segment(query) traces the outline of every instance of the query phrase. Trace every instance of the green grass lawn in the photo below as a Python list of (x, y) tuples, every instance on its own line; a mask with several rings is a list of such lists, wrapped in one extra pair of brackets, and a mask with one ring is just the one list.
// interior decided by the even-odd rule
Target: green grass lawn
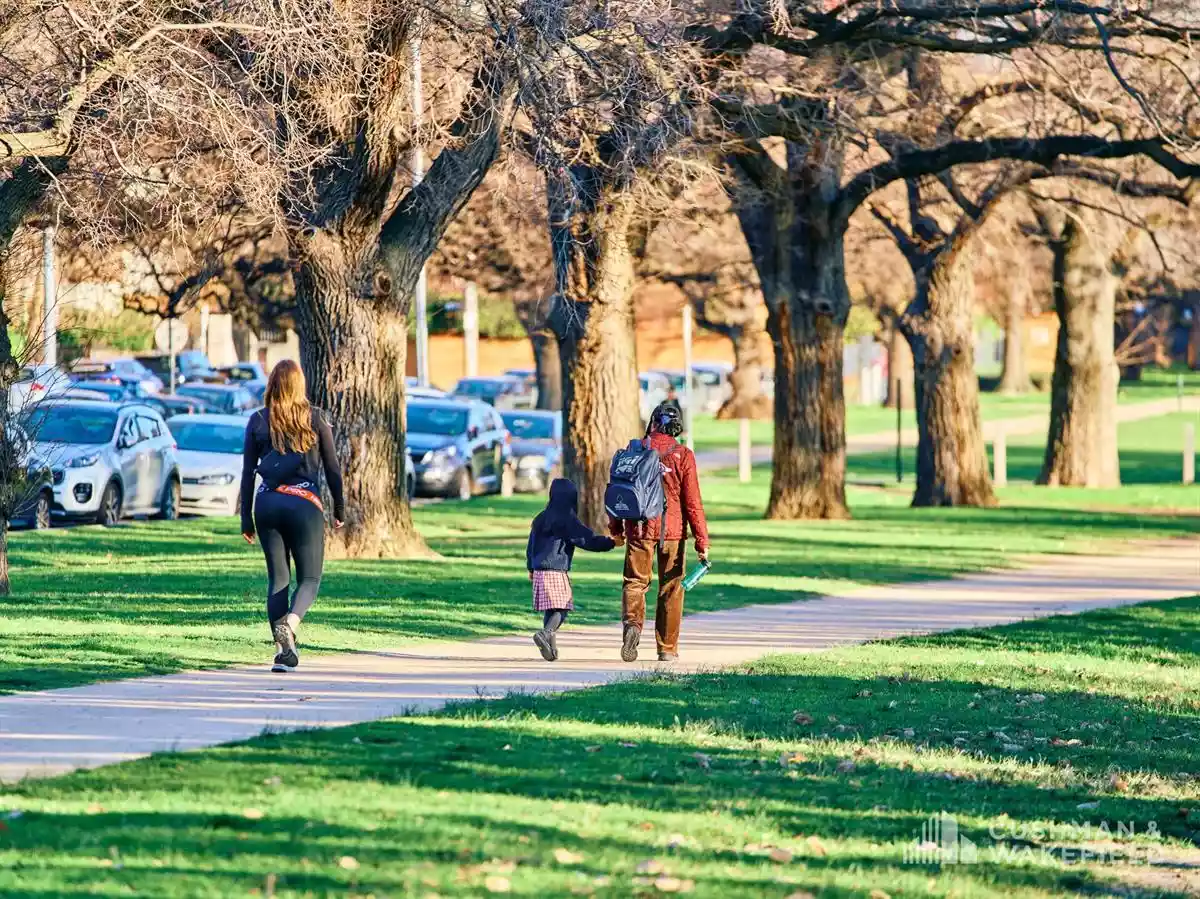
[[(10, 543), (14, 595), (0, 600), (0, 692), (59, 687), (98, 680), (261, 661), (269, 657), (269, 636), (264, 617), (264, 571), (260, 551), (241, 542), (233, 518), (14, 533)], [(714, 570), (689, 604), (689, 611), (796, 600), (856, 585), (939, 578), (1007, 564), (1013, 554), (1092, 551), (1115, 540), (1195, 534), (1200, 520), (1186, 515), (1139, 516), (1118, 511), (1088, 512), (1052, 507), (1048, 490), (1033, 507), (976, 510), (911, 510), (906, 491), (851, 490), (854, 521), (789, 523), (762, 521), (770, 473), (759, 469), (748, 486), (721, 475), (706, 476), (704, 486), (714, 542)], [(305, 623), (301, 641), (306, 651), (329, 652), (390, 647), (413, 639), (477, 637), (534, 628), (524, 556), (528, 524), (543, 502), (536, 496), (431, 505), (416, 509), (418, 527), (443, 558), (437, 561), (330, 562), (327, 566), (320, 599)], [(621, 554), (578, 554), (574, 571), (579, 623), (618, 619)]]
[[(1170, 398), (1178, 394), (1177, 378), (1183, 375), (1185, 395), (1194, 396), (1200, 393), (1200, 373), (1179, 369), (1163, 370), (1148, 367), (1139, 381), (1121, 383), (1118, 393), (1118, 402), (1122, 404), (1138, 403)], [(1035, 393), (1024, 396), (1010, 397), (983, 391), (980, 395), (981, 414), (985, 421), (996, 421), (1049, 412), (1049, 393)], [(872, 406), (847, 405), (846, 414), (847, 435), (851, 437), (864, 435), (894, 432), (896, 427), (896, 410)], [(710, 416), (697, 416), (693, 424), (695, 431), (695, 447), (698, 452), (736, 449), (738, 444), (738, 421), (718, 421)], [(773, 439), (773, 421), (752, 422), (751, 439), (754, 446), (769, 445)], [(907, 410), (902, 413), (903, 428), (916, 428), (914, 410)]]
[[(1046, 488), (1032, 485), (1043, 463), (1045, 435), (1014, 436), (1007, 441), (1008, 474), (1010, 486), (997, 491), (1003, 505), (1046, 508), (1103, 509), (1123, 509), (1200, 515), (1200, 485), (1182, 485), (1182, 456), (1184, 423), (1192, 423), (1200, 433), (1200, 414), (1185, 412), (1120, 424), (1118, 434), (1122, 486), (1116, 489)], [(848, 475), (851, 481), (882, 484), (906, 494), (913, 488), (915, 473), (915, 447), (902, 450), (903, 485), (895, 485), (895, 452), (852, 455), (848, 460)], [(990, 465), (992, 448), (989, 443), (988, 450)]]
[[(4, 896), (315, 897), (653, 895), (676, 891), (699, 897), (1035, 897), (1184, 895), (1170, 890), (1172, 875), (1200, 858), (1200, 781), (1196, 776), (1200, 702), (1200, 597), (991, 629), (885, 642), (809, 655), (770, 658), (741, 669), (690, 676), (659, 676), (553, 697), (522, 696), (342, 729), (275, 736), (197, 753), (173, 754), (0, 790), (0, 891)], [(950, 813), (979, 854), (974, 864), (906, 863), (931, 814)], [(1085, 850), (1102, 859), (1072, 865)]]

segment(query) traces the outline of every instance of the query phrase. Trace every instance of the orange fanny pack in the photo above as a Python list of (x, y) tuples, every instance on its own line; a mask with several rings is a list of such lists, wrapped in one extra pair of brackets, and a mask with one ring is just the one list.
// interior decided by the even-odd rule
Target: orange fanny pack
[(281, 485), (274, 489), (277, 492), (304, 499), (314, 504), (319, 510), (323, 512), (323, 505), (319, 496), (313, 492), (304, 488), (290, 485)]

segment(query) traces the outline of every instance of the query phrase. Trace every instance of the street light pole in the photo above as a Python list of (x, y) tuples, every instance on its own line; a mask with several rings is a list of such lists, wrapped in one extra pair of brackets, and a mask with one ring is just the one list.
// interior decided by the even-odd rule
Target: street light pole
[(54, 225), (47, 225), (43, 231), (43, 274), (44, 300), (42, 329), (43, 339), (43, 361), (46, 365), (53, 366), (57, 365), (57, 326), (58, 322), (55, 247), (56, 229)]
[(694, 402), (694, 393), (692, 385), (692, 348), (693, 310), (690, 302), (684, 304), (683, 311), (684, 376), (684, 414), (688, 448), (694, 450), (693, 416)]
[[(412, 185), (414, 189), (421, 183), (424, 171), (420, 132), (423, 124), (423, 92), (421, 38), (417, 33), (411, 40), (413, 133), (412, 158)], [(425, 265), (423, 263), (415, 290), (414, 305), (416, 324), (417, 375), (419, 384), (424, 387), (429, 387), (429, 359), (427, 305), (427, 282)]]

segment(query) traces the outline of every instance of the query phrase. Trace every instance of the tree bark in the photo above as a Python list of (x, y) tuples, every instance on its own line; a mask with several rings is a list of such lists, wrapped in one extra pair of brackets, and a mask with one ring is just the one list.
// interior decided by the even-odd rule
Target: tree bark
[(898, 326), (892, 326), (887, 339), (888, 363), (888, 381), (885, 408), (896, 408), (898, 403), (902, 409), (911, 409), (915, 407), (914, 385), (915, 373), (912, 351), (906, 338)]
[(1032, 385), (1028, 370), (1023, 337), (1026, 306), (1025, 297), (1022, 292), (1009, 285), (1009, 292), (1005, 312), (1004, 323), (1005, 331), (1003, 368), (997, 391), (1004, 395), (1020, 395), (1030, 392)]
[(346, 518), (343, 529), (330, 533), (327, 548), (333, 557), (380, 557), (416, 554), (424, 547), (413, 526), (405, 482), (405, 364), (407, 349), (407, 320), (381, 292), (374, 242), (364, 236), (352, 237), (330, 231), (317, 231), (302, 246), (296, 280), (297, 316), (302, 358), (312, 402), (329, 413), (345, 484)]
[(557, 337), (561, 364), (564, 423), (564, 472), (579, 488), (579, 518), (595, 530), (606, 526), (603, 498), (613, 454), (643, 433), (638, 410), (638, 388), (633, 306), (634, 271), (628, 236), (634, 210), (632, 197), (624, 190), (605, 190), (591, 172), (573, 174), (569, 185), (554, 178), (548, 189), (551, 239), (558, 289), (550, 314), (550, 325)]
[(1053, 486), (1113, 487), (1119, 484), (1116, 411), (1118, 372), (1114, 356), (1114, 314), (1117, 283), (1110, 266), (1110, 256), (1097, 240), (1088, 221), (1080, 221), (1077, 213), (1061, 217), (1061, 229), (1050, 237), (1053, 260), (1055, 309), (1059, 325), (1052, 385), (1051, 416), (1043, 466), (1036, 483)]
[(734, 367), (730, 376), (731, 394), (716, 414), (716, 418), (724, 420), (741, 419), (765, 420), (771, 418), (772, 408), (771, 400), (763, 393), (762, 376), (763, 355), (762, 348), (763, 329), (757, 325), (731, 325), (720, 329), (732, 341), (734, 353)]
[(11, 593), (10, 568), (8, 550), (9, 524), (6, 516), (0, 523), (0, 597), (8, 597)]
[(557, 338), (553, 332), (546, 327), (530, 334), (534, 357), (538, 392), (537, 408), (541, 410), (561, 411), (563, 407), (563, 386), (562, 369)]
[(788, 169), (783, 170), (764, 153), (736, 160), (759, 191), (761, 200), (737, 206), (737, 213), (761, 283), (768, 310), (767, 328), (774, 347), (775, 377), (773, 475), (766, 517), (773, 519), (835, 519), (849, 517), (845, 496), (846, 447), (843, 384), (843, 336), (850, 305), (844, 265), (845, 221), (836, 215), (843, 155), (837, 145), (788, 145)]
[(900, 323), (912, 350), (915, 369), (915, 394), (918, 426), (917, 481), (912, 506), (989, 506), (995, 504), (982, 432), (974, 354), (973, 314), (974, 288), (968, 245), (974, 229), (967, 229), (944, 244), (942, 249), (931, 255), (928, 266), (917, 269), (917, 293)]

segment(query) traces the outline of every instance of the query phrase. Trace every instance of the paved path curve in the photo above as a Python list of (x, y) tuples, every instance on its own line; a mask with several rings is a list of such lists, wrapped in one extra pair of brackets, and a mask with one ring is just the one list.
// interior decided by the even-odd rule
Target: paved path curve
[[(391, 651), (353, 653), (306, 660), (298, 672), (273, 676), (265, 666), (187, 673), (0, 697), (0, 781), (104, 765), (167, 750), (194, 749), (253, 737), (264, 731), (339, 726), (439, 707), (449, 700), (500, 695), (513, 691), (562, 691), (606, 682), (658, 667), (656, 662), (627, 665), (618, 662), (619, 625), (569, 627), (560, 638), (562, 658), (558, 664), (543, 663), (527, 636), (508, 636), (473, 642), (420, 644)], [(687, 616), (681, 646), (687, 671), (746, 662), (770, 652), (800, 652), (894, 636), (980, 626), (1200, 593), (1200, 539), (1127, 544), (1124, 553), (1095, 556), (1064, 555), (1024, 559), (1017, 568), (940, 581), (858, 589), (844, 594), (776, 605), (762, 605)]]
[[(1179, 411), (1200, 412), (1200, 396), (1188, 396), (1183, 398), (1181, 409), (1178, 397), (1117, 406), (1117, 422), (1131, 422), (1164, 415)], [(984, 440), (990, 442), (1002, 431), (1007, 437), (1046, 433), (1049, 421), (1049, 411), (1011, 418), (985, 421), (983, 425)], [(851, 436), (847, 440), (847, 453), (851, 455), (881, 453), (895, 450), (896, 432), (892, 430)], [(738, 463), (737, 449), (704, 451), (697, 454), (698, 465), (705, 471), (736, 467)], [(772, 457), (772, 447), (768, 445), (752, 446), (751, 455), (753, 464), (770, 464)], [(901, 430), (902, 446), (910, 447), (917, 446), (918, 434), (916, 428), (911, 427)]]

